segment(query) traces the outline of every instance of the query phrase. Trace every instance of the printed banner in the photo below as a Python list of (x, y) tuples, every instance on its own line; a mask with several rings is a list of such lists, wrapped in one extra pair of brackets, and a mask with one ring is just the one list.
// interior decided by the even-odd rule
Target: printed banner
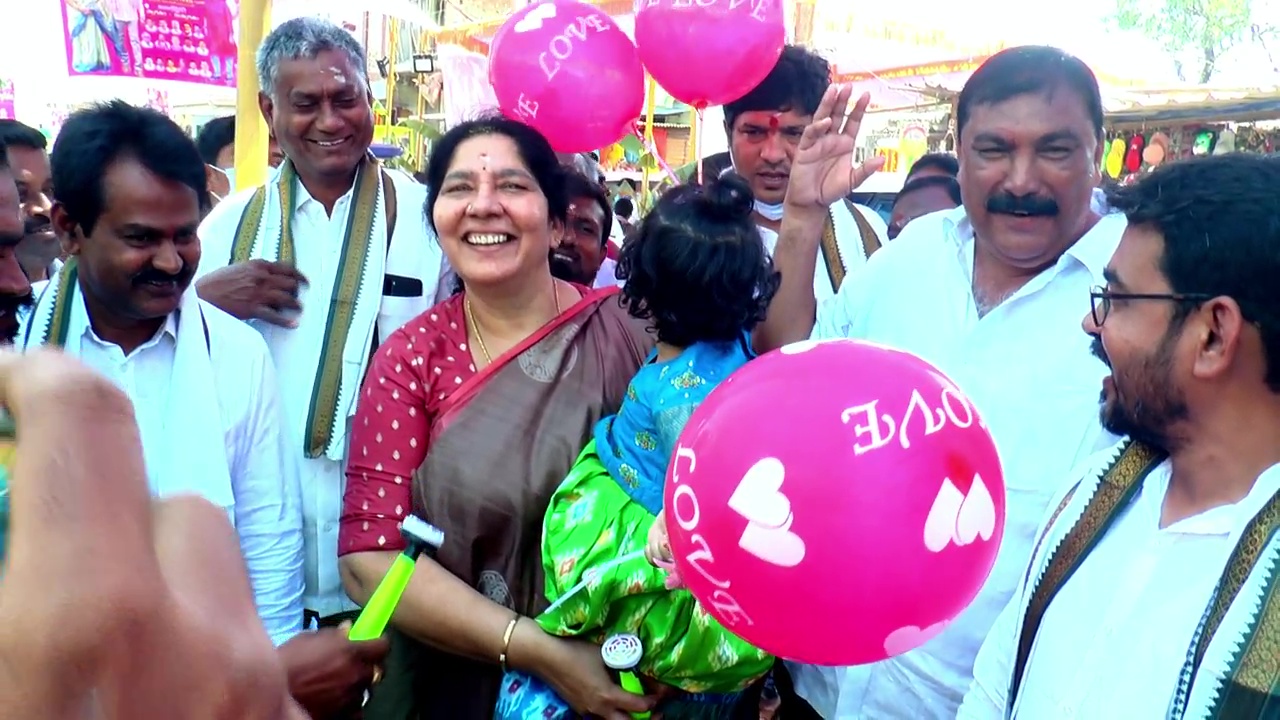
[(15, 100), (14, 83), (10, 80), (0, 78), (0, 119), (16, 119)]
[(147, 92), (148, 98), (146, 106), (168, 116), (170, 113), (169, 92), (165, 90), (161, 90), (153, 88), (148, 88)]
[(98, 75), (187, 82), (232, 87), (236, 84), (236, 36), (239, 0), (62, 0), (64, 7), (64, 34), (68, 71), (71, 76)]

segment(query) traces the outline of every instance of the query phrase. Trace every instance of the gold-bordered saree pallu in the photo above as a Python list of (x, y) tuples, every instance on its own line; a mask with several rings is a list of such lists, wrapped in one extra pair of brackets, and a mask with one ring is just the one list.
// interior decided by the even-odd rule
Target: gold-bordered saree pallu
[[(446, 539), (436, 558), (442, 566), (494, 602), (531, 617), (545, 609), (541, 536), (544, 516), (551, 497), (590, 438), (596, 421), (618, 410), (627, 387), (653, 345), (642, 324), (627, 316), (614, 289), (592, 292), (538, 332), (465, 382), (445, 401), (432, 428), (426, 459), (414, 477), (414, 511), (444, 531)], [(501, 673), (496, 662), (479, 663), (418, 645), (407, 651), (404, 637), (394, 638), (396, 659), (411, 653), (413, 698), (381, 687), (393, 679), (391, 666), (366, 710), (366, 720), (425, 718), (436, 720), (492, 720)], [(395, 693), (399, 707), (412, 702), (414, 713), (385, 709)]]
[[(1244, 720), (1280, 718), (1280, 494), (1275, 495), (1249, 522), (1230, 556), (1193, 637), (1167, 715), (1168, 720)], [(1099, 475), (1080, 484), (1058, 506), (1033, 555), (1022, 622), (1006, 713), (1011, 718), (1039, 627), (1049, 604), (1131, 501), (1149, 473), (1166, 459), (1165, 455), (1141, 443), (1130, 440), (1117, 448), (1115, 456)]]

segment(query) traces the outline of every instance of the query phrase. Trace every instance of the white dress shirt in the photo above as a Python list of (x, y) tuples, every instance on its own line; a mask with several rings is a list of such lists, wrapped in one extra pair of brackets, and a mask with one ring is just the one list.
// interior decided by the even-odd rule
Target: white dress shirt
[[(279, 373), (291, 444), (300, 465), (303, 502), (306, 572), (305, 607), (323, 617), (359, 608), (343, 592), (337, 564), (338, 528), (345, 485), (344, 464), (325, 458), (306, 458), (302, 453), (313, 388), (324, 340), (337, 265), (340, 260), (352, 201), (351, 190), (339, 199), (330, 216), (299, 182), (293, 219), (297, 269), (310, 280), (298, 296), (304, 308), (297, 329), (281, 328), (257, 321), (249, 323), (265, 337)], [(389, 250), (382, 238), (374, 239), (369, 251), (387, 253), (385, 274), (421, 280), (423, 293), (417, 297), (382, 296), (377, 325), (379, 341), (450, 294), (451, 275), (434, 234), (429, 230), (424, 213), (426, 187), (397, 172), (388, 174), (395, 186), (397, 218)], [(199, 230), (203, 248), (200, 277), (228, 263), (240, 219), (255, 190), (251, 189), (230, 195), (209, 214)]]
[[(1066, 720), (1165, 720), (1191, 641), (1228, 559), (1248, 523), (1280, 488), (1280, 465), (1270, 467), (1257, 480), (1248, 495), (1238, 503), (1217, 507), (1161, 528), (1160, 519), (1172, 466), (1167, 460), (1148, 475), (1139, 492), (1054, 598), (1044, 615), (1032, 647), (1015, 710), (1015, 718)], [(1019, 637), (1018, 627), (1025, 608), (1025, 587), (1000, 615), (975, 662), (973, 686), (959, 712), (959, 720), (1003, 720)]]
[(843, 669), (792, 665), (798, 693), (826, 718), (924, 720), (953, 717), (971, 681), (973, 659), (995, 619), (1015, 591), (1030, 554), (1033, 537), (1052, 496), (1077, 465), (1115, 440), (1100, 427), (1098, 398), (1106, 366), (1090, 353), (1090, 340), (1080, 325), (1090, 306), (1089, 290), (1099, 283), (1126, 225), (1123, 215), (1106, 215), (1055, 263), (981, 318), (973, 295), (974, 233), (962, 207), (918, 218), (875, 254), (860, 272), (847, 277), (836, 297), (819, 306), (814, 338), (848, 337), (878, 342), (916, 354), (944, 371), (971, 399), (993, 435), (1002, 460), (1007, 497), (1007, 521), (995, 568), (977, 598), (946, 630), (919, 649), (880, 663)]
[[(840, 201), (832, 205), (832, 212), (835, 218), (835, 229), (837, 245), (845, 265), (846, 281), (863, 267), (867, 260), (859, 226), (850, 213), (846, 202)], [(823, 255), (819, 254), (814, 277), (815, 299), (821, 304), (833, 298), (835, 294)], [(866, 206), (855, 204), (854, 208), (859, 212), (876, 234), (882, 247), (889, 243), (887, 226), (879, 214)], [(776, 247), (779, 235), (776, 231), (759, 224), (758, 229), (767, 252), (772, 255)]]
[[(283, 414), (273, 365), (264, 341), (250, 327), (206, 303), (203, 308), (209, 333), (209, 350), (218, 400), (218, 408), (189, 408), (192, 413), (217, 413), (221, 416), (233, 501), (226, 509), (238, 536), (260, 616), (274, 643), (283, 643), (302, 629), (303, 547), (300, 489), (295, 465), (288, 455), (282, 428)], [(182, 445), (165, 429), (171, 403), (181, 401), (182, 389), (174, 386), (178, 325), (173, 314), (151, 339), (126, 356), (120, 347), (99, 338), (91, 327), (81, 293), (76, 292), (65, 350), (113, 381), (133, 402), (152, 491), (167, 484), (156, 475), (174, 468), (172, 453), (182, 453)], [(220, 497), (209, 500), (222, 504)]]

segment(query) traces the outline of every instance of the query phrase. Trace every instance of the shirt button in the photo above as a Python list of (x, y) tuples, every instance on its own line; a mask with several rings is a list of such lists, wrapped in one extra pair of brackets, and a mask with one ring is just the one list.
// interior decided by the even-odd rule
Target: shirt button
[(331, 522), (327, 522), (323, 524), (322, 528), (325, 533), (330, 533), (336, 530), (336, 524)]

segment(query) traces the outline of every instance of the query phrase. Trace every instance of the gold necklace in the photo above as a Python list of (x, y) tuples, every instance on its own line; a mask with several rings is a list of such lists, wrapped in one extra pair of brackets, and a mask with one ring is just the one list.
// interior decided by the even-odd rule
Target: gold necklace
[[(469, 298), (464, 296), (464, 310), (467, 322), (470, 326), (485, 362), (486, 365), (491, 364), (492, 360), (483, 338), (480, 328), (474, 316)], [(561, 307), (558, 289), (555, 279), (553, 277), (552, 281), (554, 302), (555, 302), (555, 316), (558, 317), (561, 313)]]

